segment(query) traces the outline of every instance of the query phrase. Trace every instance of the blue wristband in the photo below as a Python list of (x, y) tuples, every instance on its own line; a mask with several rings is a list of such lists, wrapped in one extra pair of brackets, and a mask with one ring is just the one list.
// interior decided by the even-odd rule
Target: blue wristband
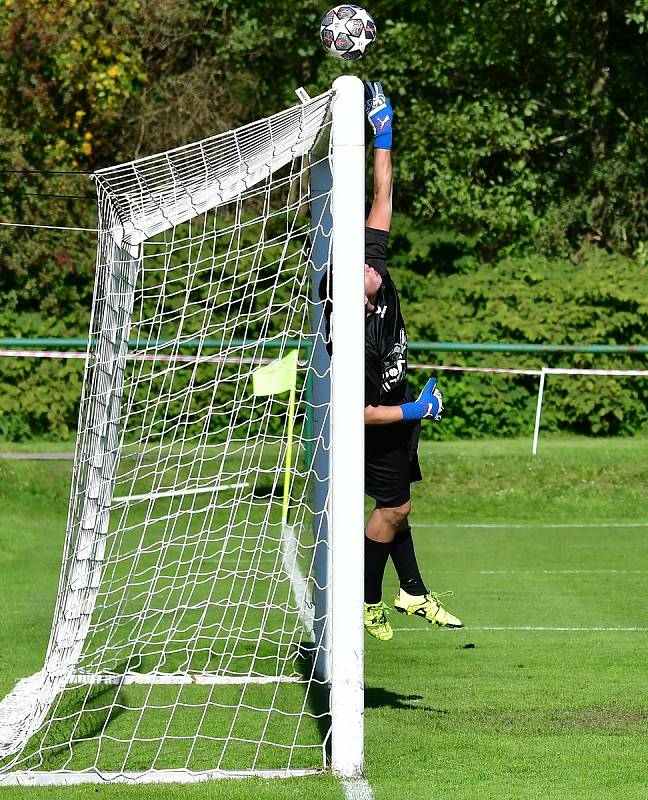
[(400, 405), (403, 415), (403, 421), (414, 421), (426, 418), (437, 419), (440, 411), (440, 404), (436, 397), (432, 397), (430, 402), (418, 400)]
[(400, 405), (403, 415), (403, 421), (411, 421), (420, 420), (424, 414), (425, 408), (422, 403), (414, 402), (410, 402)]
[(374, 149), (381, 149), (392, 150), (392, 130), (390, 125), (388, 130), (378, 134), (374, 138)]

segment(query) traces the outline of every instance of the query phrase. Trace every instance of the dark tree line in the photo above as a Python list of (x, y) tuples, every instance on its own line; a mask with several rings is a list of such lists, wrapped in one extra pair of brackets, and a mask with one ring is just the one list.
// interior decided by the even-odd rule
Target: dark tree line
[[(529, 259), (538, 274), (563, 269), (566, 286), (580, 284), (582, 275), (600, 269), (603, 283), (614, 282), (614, 271), (635, 277), (642, 298), (648, 254), (648, 0), (373, 0), (367, 5), (378, 23), (379, 41), (364, 59), (346, 67), (326, 54), (318, 39), (319, 22), (330, 3), (245, 0), (6, 0), (0, 7), (0, 220), (92, 228), (96, 221), (93, 186), (87, 174), (99, 167), (165, 149), (230, 128), (296, 103), (294, 88), (304, 86), (312, 95), (327, 89), (342, 69), (354, 70), (361, 78), (383, 79), (397, 111), (395, 147), (396, 185), (392, 264), (408, 278), (405, 296), (416, 336), (443, 340), (449, 322), (460, 318), (452, 302), (460, 303), (462, 275), (469, 284), (489, 266), (518, 258), (521, 269), (505, 268), (510, 280), (526, 283)], [(94, 238), (88, 234), (0, 228), (0, 336), (85, 335), (94, 264)], [(635, 324), (600, 333), (603, 337), (633, 341), (641, 335), (641, 318), (634, 316)], [(429, 309), (438, 295), (438, 283), (450, 277), (457, 288), (431, 316)], [(564, 331), (552, 329), (551, 339), (574, 340), (583, 328), (569, 328), (567, 313)], [(616, 291), (610, 291), (609, 314), (629, 313)], [(490, 340), (498, 331), (485, 325), (464, 338)], [(526, 327), (542, 340), (540, 320)]]

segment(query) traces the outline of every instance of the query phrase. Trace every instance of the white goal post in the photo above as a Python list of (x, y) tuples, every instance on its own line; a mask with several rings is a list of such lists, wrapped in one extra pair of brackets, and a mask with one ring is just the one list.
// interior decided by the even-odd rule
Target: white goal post
[[(346, 76), (336, 80), (331, 91), (241, 129), (98, 172), (99, 234), (95, 290), (64, 551), (50, 640), (42, 670), (21, 680), (0, 703), (0, 786), (120, 782), (141, 783), (318, 774), (328, 769), (348, 778), (363, 774), (363, 587), (364, 143), (363, 86), (358, 78)], [(332, 359), (326, 352), (318, 291), (321, 274), (335, 262), (331, 325)]]

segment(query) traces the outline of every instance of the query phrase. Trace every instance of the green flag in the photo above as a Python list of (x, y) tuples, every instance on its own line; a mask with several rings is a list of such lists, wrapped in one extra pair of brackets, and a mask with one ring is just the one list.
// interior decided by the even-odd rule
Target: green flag
[(296, 384), (297, 364), (297, 350), (295, 349), (281, 359), (276, 360), (265, 366), (260, 367), (253, 372), (253, 392), (255, 396), (263, 396), (282, 393), (294, 389)]
[(284, 487), (282, 507), (282, 525), (286, 527), (288, 519), (288, 510), (290, 499), (290, 479), (292, 463), (293, 436), (295, 413), (295, 399), (298, 351), (295, 349), (286, 356), (258, 369), (253, 372), (253, 392), (255, 396), (266, 396), (290, 391), (288, 406), (287, 433), (286, 452), (284, 470)]

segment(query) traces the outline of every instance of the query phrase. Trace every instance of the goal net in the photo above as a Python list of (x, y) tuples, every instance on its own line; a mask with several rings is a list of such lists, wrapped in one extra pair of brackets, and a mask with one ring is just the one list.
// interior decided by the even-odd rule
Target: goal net
[(329, 463), (327, 420), (331, 406), (322, 389), (329, 377), (330, 361), (322, 358), (320, 312), (311, 254), (314, 238), (325, 262), (330, 260), (331, 241), (326, 191), (311, 208), (310, 170), (329, 169), (331, 110), (338, 100), (334, 90), (272, 117), (197, 143), (98, 172), (99, 234), (96, 283), (64, 553), (50, 642), (42, 671), (22, 680), (0, 704), (0, 783), (185, 780), (227, 776), (308, 774), (326, 769), (331, 717), (329, 697), (331, 625), (328, 531), (331, 505), (328, 479), (315, 466)]

